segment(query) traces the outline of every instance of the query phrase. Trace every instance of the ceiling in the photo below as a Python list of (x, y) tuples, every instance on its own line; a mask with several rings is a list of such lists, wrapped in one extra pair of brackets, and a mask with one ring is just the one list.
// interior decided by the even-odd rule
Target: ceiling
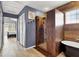
[(2, 1), (2, 3), (3, 11), (8, 13), (15, 14), (19, 14), (19, 12), (25, 7), (23, 6), (27, 6), (26, 5), (37, 9), (42, 11), (46, 12), (57, 7), (67, 3), (71, 1)]

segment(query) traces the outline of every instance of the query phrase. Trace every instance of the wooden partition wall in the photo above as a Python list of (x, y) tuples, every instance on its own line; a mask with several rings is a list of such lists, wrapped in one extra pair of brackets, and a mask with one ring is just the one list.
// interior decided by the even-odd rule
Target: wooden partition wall
[(56, 9), (54, 9), (48, 12), (47, 13), (47, 14), (46, 26), (48, 27), (46, 27), (47, 33), (47, 46), (49, 53), (53, 56), (57, 56), (61, 51), (60, 45), (61, 47), (60, 41), (63, 40), (63, 31), (64, 21), (64, 17), (63, 13)]

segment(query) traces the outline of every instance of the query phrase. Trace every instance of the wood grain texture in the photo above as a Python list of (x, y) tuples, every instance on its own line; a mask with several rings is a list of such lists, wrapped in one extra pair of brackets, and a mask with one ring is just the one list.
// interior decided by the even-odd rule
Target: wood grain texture
[(79, 1), (74, 1), (70, 2), (57, 8), (58, 9), (63, 12), (64, 12), (74, 9), (78, 9), (79, 7)]
[(55, 30), (55, 10), (52, 10), (48, 12), (47, 15), (46, 26), (47, 38), (47, 48), (49, 53), (53, 56), (55, 56), (56, 52), (55, 54), (55, 32), (54, 34)]
[(79, 24), (66, 24), (64, 27), (64, 39), (69, 40), (78, 40), (79, 38)]
[[(47, 32), (47, 45), (48, 49), (47, 47), (49, 53), (53, 56), (56, 56), (61, 52), (60, 49), (61, 51), (60, 46), (60, 41), (63, 40), (63, 31), (64, 33), (63, 29), (64, 21), (64, 17), (63, 19), (62, 21), (61, 18), (62, 17), (64, 16), (61, 16), (59, 13), (57, 16), (60, 16), (60, 18), (56, 18), (56, 16), (56, 14), (60, 12), (55, 10), (57, 9), (54, 9), (48, 12), (47, 13), (47, 17), (46, 24), (47, 28), (46, 26)], [(63, 22), (63, 24), (61, 24), (61, 23), (56, 25), (56, 23), (59, 23), (59, 20)], [(49, 43), (50, 43), (50, 44), (49, 45)]]

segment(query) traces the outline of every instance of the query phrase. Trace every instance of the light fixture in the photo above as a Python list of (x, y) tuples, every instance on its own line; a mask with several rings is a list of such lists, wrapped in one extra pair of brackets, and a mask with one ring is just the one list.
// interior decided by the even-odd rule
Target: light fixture
[(43, 9), (45, 10), (43, 11), (46, 11), (51, 10), (49, 9), (51, 8), (47, 7)]
[(11, 20), (16, 21), (17, 21), (17, 19), (11, 18)]

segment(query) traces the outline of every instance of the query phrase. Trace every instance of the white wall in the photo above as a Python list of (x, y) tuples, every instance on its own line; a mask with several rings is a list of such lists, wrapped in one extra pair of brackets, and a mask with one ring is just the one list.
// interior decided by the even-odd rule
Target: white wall
[(3, 44), (2, 37), (2, 12), (1, 5), (1, 1), (0, 4), (0, 49), (2, 46), (2, 42)]

